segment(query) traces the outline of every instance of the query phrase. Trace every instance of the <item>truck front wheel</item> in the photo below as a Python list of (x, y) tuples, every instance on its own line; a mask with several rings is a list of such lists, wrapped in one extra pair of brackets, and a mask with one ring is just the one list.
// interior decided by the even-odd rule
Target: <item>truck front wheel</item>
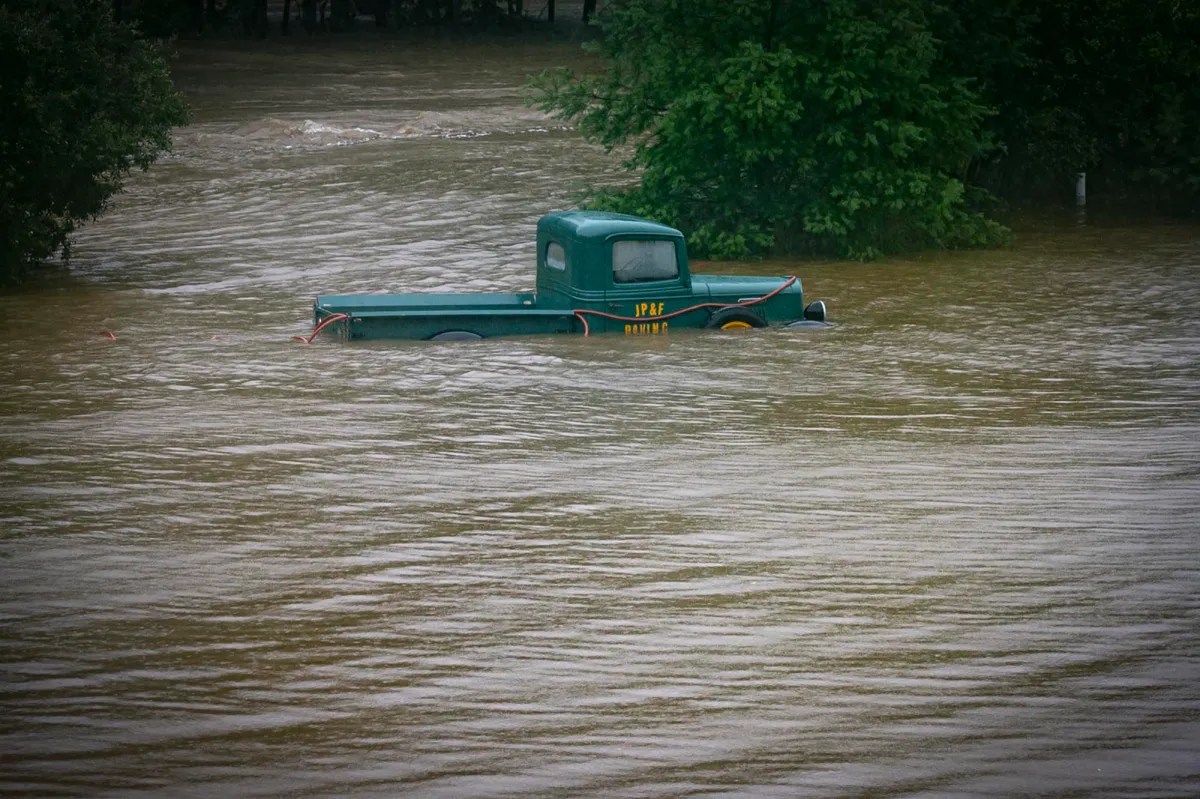
[(760, 315), (744, 307), (727, 307), (715, 311), (705, 326), (710, 329), (733, 330), (740, 330), (765, 327), (767, 323)]

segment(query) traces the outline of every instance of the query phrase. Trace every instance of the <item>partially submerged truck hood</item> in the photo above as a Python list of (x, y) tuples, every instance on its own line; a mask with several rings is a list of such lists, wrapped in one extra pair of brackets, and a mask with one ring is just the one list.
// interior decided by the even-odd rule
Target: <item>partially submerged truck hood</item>
[[(716, 297), (725, 298), (735, 294), (738, 298), (749, 298), (762, 296), (772, 291), (789, 278), (769, 276), (733, 276), (698, 274), (692, 274), (693, 293), (698, 297)], [(784, 293), (802, 293), (800, 281), (796, 280)]]

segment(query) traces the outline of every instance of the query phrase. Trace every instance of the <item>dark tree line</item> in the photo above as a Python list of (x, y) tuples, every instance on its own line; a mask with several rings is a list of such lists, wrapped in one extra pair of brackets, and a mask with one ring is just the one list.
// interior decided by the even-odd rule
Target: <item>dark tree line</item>
[(937, 9), (930, 24), (944, 42), (947, 69), (969, 77), (978, 96), (992, 109), (982, 128), (994, 147), (972, 165), (971, 179), (1004, 197), (1019, 201), (1060, 197), (1075, 171), (1086, 171), (1091, 189), (1113, 199), (1130, 199), (1160, 210), (1200, 214), (1200, 3), (1179, 0), (955, 0)]
[[(396, 29), (410, 26), (469, 23), (488, 24), (525, 18), (527, 14), (542, 16), (552, 23), (555, 19), (556, 0), (546, 0), (535, 9), (525, 4), (525, 0), (274, 0), (269, 5), (268, 0), (113, 0), (115, 16), (136, 21), (147, 34), (155, 36), (199, 33), (212, 30), (233, 29), (251, 35), (266, 36), (270, 32), (272, 19), (278, 19), (278, 31), (286, 35), (299, 29), (310, 34), (326, 31), (335, 33), (350, 30), (364, 17), (376, 26)], [(596, 0), (584, 0), (582, 18), (586, 21), (596, 12)]]
[[(1138, 208), (1198, 216), (1200, 206), (1200, 4), (1186, 0), (734, 0), (608, 0), (599, 16), (603, 35), (591, 44), (606, 65), (594, 75), (548, 72), (534, 80), (534, 102), (577, 125), (584, 137), (625, 152), (637, 183), (624, 190), (594, 192), (590, 204), (660, 218), (686, 230), (699, 254), (738, 256), (771, 251), (811, 251), (863, 258), (904, 249), (987, 245), (1003, 240), (1007, 232), (996, 220), (1001, 205), (1055, 202), (1070, 193), (1076, 172), (1087, 172), (1090, 192)], [(234, 24), (258, 34), (269, 21), (264, 0), (0, 0), (0, 279), (9, 279), (66, 249), (75, 224), (100, 212), (132, 168), (145, 168), (170, 144), (170, 130), (187, 118), (160, 50), (143, 35)], [(391, 25), (478, 20), (525, 13), (521, 0), (358, 0), (379, 3), (375, 18)], [(346, 0), (280, 0), (310, 30), (337, 30), (365, 8)]]

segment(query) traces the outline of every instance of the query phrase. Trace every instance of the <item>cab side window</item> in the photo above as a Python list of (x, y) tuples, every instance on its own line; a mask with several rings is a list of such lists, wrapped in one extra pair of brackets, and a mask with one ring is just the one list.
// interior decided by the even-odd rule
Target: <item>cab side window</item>
[(613, 243), (613, 278), (615, 283), (629, 283), (675, 279), (678, 275), (678, 266), (674, 242), (669, 240), (620, 240)]
[(558, 270), (565, 270), (566, 266), (566, 257), (564, 249), (558, 242), (550, 242), (547, 246), (545, 256), (546, 265), (551, 268)]

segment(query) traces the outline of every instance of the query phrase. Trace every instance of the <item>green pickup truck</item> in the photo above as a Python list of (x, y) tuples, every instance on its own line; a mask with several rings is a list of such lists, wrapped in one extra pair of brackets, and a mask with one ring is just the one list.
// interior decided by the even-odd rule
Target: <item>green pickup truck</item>
[(589, 211), (566, 211), (546, 214), (537, 225), (536, 293), (432, 293), (319, 295), (314, 304), (314, 331), (298, 339), (309, 343), (327, 328), (344, 341), (382, 339), (459, 340), (546, 333), (581, 334), (612, 332), (630, 335), (662, 334), (681, 327), (728, 329), (756, 328), (771, 324), (822, 325), (827, 313), (821, 300), (804, 305), (802, 287), (797, 278), (690, 275), (685, 239), (677, 229), (633, 216)]

